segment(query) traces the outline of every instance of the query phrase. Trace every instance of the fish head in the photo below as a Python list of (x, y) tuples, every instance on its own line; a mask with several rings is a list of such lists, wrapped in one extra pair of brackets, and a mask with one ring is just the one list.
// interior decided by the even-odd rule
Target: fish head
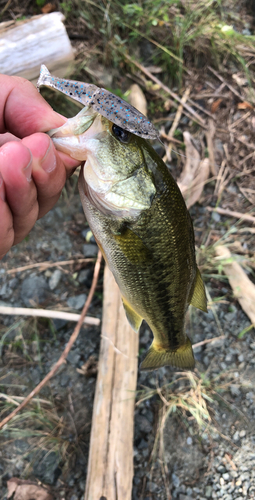
[(80, 191), (82, 190), (93, 205), (102, 212), (120, 217), (138, 215), (142, 210), (150, 207), (156, 190), (145, 164), (142, 145), (145, 140), (124, 129), (110, 121), (101, 114), (95, 111), (91, 106), (87, 106), (76, 116), (70, 119), (60, 128), (51, 130), (49, 133), (57, 149), (84, 163), (79, 183)]

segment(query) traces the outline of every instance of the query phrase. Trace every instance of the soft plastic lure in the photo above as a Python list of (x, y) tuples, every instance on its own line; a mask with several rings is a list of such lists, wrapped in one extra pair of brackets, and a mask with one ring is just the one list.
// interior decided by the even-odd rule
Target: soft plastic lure
[(41, 86), (51, 87), (65, 94), (71, 98), (81, 103), (86, 107), (90, 107), (116, 125), (134, 134), (146, 139), (158, 139), (158, 132), (148, 118), (141, 113), (135, 108), (119, 97), (105, 89), (100, 88), (95, 85), (72, 80), (61, 79), (50, 74), (46, 66), (42, 65), (37, 85), (38, 91)]

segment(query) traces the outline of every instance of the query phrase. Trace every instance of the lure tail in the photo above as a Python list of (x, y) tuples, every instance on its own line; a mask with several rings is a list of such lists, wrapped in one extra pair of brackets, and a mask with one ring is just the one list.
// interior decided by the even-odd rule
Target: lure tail
[(178, 368), (185, 369), (193, 369), (195, 365), (194, 355), (193, 354), (191, 340), (187, 337), (186, 343), (178, 348), (177, 350), (172, 351), (169, 349), (162, 348), (161, 346), (154, 341), (149, 349), (145, 358), (141, 364), (140, 367), (141, 370), (151, 370), (159, 368), (168, 365)]

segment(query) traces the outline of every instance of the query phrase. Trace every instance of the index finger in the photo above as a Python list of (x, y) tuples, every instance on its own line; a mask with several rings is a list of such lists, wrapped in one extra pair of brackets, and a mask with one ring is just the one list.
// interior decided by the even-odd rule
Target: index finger
[(66, 120), (54, 111), (38, 92), (32, 83), (25, 79), (20, 77), (4, 75), (0, 75), (0, 133), (10, 132), (20, 138), (30, 135), (37, 132), (45, 132), (51, 129), (61, 126)]

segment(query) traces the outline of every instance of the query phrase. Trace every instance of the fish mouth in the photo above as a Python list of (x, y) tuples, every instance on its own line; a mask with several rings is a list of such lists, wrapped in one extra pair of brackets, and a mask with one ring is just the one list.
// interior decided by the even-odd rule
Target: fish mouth
[(51, 129), (48, 133), (52, 140), (57, 150), (64, 152), (77, 160), (86, 161), (88, 156), (89, 149), (88, 144), (90, 140), (95, 141), (97, 136), (103, 131), (101, 120), (101, 115), (92, 111), (90, 108), (84, 108), (79, 114), (68, 120), (60, 127), (55, 129)]

